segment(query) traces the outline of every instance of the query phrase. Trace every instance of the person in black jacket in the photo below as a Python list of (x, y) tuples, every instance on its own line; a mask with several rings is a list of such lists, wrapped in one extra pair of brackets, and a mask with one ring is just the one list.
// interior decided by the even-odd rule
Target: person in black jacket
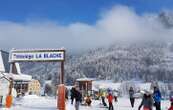
[(71, 104), (73, 104), (74, 99), (74, 95), (75, 89), (73, 86), (72, 89), (70, 91), (71, 95), (70, 93), (71, 97)]
[(134, 105), (135, 99), (134, 96), (135, 93), (133, 87), (130, 87), (129, 94), (131, 105), (133, 109)]
[(80, 91), (78, 86), (76, 86), (74, 90), (74, 94), (75, 104), (75, 110), (79, 110), (79, 106), (82, 101), (82, 95)]

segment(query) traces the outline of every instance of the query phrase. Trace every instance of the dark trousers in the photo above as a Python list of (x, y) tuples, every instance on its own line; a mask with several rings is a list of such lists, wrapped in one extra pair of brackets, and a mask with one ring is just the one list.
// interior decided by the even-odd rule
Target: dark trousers
[(113, 107), (113, 105), (110, 101), (109, 104), (109, 109), (107, 110), (114, 110)]
[(73, 104), (74, 98), (72, 96), (71, 100), (71, 104)]
[(132, 109), (134, 106), (135, 98), (130, 98), (131, 105)]
[(104, 106), (108, 106), (107, 105), (105, 101), (105, 97), (101, 97), (102, 101), (102, 103)]
[(0, 106), (2, 106), (2, 101), (3, 97), (1, 95), (0, 97)]
[(154, 104), (156, 108), (156, 110), (161, 110), (161, 103), (159, 102), (155, 102), (155, 104)]

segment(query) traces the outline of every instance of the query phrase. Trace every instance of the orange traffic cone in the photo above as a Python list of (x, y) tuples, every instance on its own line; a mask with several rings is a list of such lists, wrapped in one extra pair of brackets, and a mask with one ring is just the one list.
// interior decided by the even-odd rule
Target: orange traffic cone
[(13, 97), (10, 95), (9, 94), (6, 98), (6, 106), (5, 104), (6, 108), (10, 108), (12, 105)]

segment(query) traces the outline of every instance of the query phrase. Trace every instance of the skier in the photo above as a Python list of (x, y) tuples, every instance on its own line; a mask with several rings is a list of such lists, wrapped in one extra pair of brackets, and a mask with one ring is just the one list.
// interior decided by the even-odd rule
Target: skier
[(153, 100), (154, 98), (154, 105), (156, 108), (156, 110), (161, 110), (161, 95), (160, 90), (156, 87), (154, 87)]
[(115, 103), (116, 102), (118, 102), (118, 95), (117, 91), (114, 91), (113, 93)]
[(109, 89), (107, 98), (109, 103), (109, 107), (108, 110), (113, 110), (113, 100), (114, 98), (110, 90)]
[(82, 94), (81, 94), (78, 86), (76, 86), (74, 90), (74, 94), (75, 102), (75, 110), (79, 110), (79, 106), (82, 101)]
[(105, 101), (106, 94), (107, 93), (102, 90), (100, 94), (101, 94), (102, 105), (103, 104), (106, 108), (107, 106), (107, 105)]
[(135, 99), (134, 96), (134, 91), (133, 87), (130, 87), (129, 92), (130, 101), (132, 109), (134, 106)]
[(141, 110), (142, 105), (143, 106), (143, 110), (152, 110), (153, 104), (153, 100), (151, 94), (149, 92), (145, 91), (145, 93), (144, 93), (142, 101), (138, 109), (139, 110)]
[(73, 86), (72, 89), (70, 91), (71, 95), (70, 93), (71, 97), (71, 104), (73, 104), (74, 98), (74, 94), (75, 88)]
[(90, 97), (89, 94), (86, 98), (85, 102), (87, 106), (91, 106), (91, 104), (92, 102)]

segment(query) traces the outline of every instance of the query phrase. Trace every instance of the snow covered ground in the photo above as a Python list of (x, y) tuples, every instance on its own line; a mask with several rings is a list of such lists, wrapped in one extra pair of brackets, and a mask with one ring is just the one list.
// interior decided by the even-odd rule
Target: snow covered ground
[[(29, 95), (31, 96), (26, 96), (23, 98), (19, 100), (16, 100), (14, 106), (9, 110), (57, 110), (56, 107), (56, 100), (55, 98), (45, 97), (40, 97), (33, 95)], [(141, 101), (141, 99), (136, 99), (135, 106), (135, 108), (133, 109), (130, 107), (130, 103), (128, 99), (129, 98), (119, 98), (117, 103), (114, 103), (114, 109), (116, 110), (139, 110), (137, 109)], [(102, 104), (101, 106), (101, 101), (93, 101), (91, 107), (81, 106), (80, 105), (80, 110), (107, 110), (107, 108), (103, 108)], [(162, 101), (162, 110), (167, 110), (167, 109), (169, 106), (169, 101)], [(73, 105), (70, 104), (70, 101), (67, 101), (66, 106), (66, 110), (75, 110)], [(4, 108), (0, 108), (0, 110), (8, 110)]]
[[(13, 106), (10, 110), (57, 110), (56, 104), (57, 102), (55, 97), (41, 97), (33, 95), (29, 95), (19, 99), (16, 99)], [(141, 101), (141, 99), (136, 99), (135, 106), (133, 109), (130, 107), (130, 103), (129, 99), (125, 96), (121, 98), (118, 98), (118, 102), (114, 103), (114, 110), (138, 110), (138, 107)], [(122, 87), (122, 84), (120, 83), (114, 83), (111, 81), (93, 81), (93, 89), (97, 90), (100, 88), (109, 88), (113, 89), (118, 90)], [(92, 106), (89, 107), (85, 106), (80, 106), (80, 110), (107, 110), (107, 108), (104, 108), (102, 104), (101, 105), (101, 101), (97, 100), (93, 100), (92, 102)], [(141, 89), (149, 90), (151, 85), (151, 83), (136, 82), (135, 85)], [(162, 100), (162, 110), (168, 110), (168, 108), (170, 104), (168, 100), (164, 100), (163, 102)], [(66, 110), (75, 110), (74, 107), (74, 105), (71, 105), (70, 100), (66, 102)], [(8, 109), (3, 108), (0, 108), (0, 110), (6, 110)], [(71, 88), (70, 86), (69, 89)], [(155, 110), (154, 108), (153, 110)]]

